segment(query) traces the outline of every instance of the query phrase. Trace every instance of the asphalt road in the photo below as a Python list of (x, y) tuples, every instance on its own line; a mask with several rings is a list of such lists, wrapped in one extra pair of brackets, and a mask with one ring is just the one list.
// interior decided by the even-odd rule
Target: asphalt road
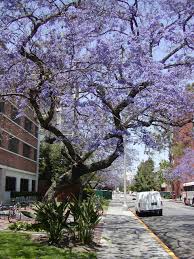
[[(164, 207), (163, 208), (163, 216), (146, 216), (140, 218), (175, 254), (175, 255), (181, 259), (194, 259), (194, 207), (188, 207), (181, 203), (178, 203), (174, 201), (164, 200), (163, 203)], [(129, 197), (129, 208), (135, 213), (134, 205), (134, 201)]]

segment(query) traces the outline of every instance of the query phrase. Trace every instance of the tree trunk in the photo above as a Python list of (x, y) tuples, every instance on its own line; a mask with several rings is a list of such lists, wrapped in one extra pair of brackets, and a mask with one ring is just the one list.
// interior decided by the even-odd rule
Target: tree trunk
[(64, 194), (61, 196), (65, 196), (65, 197), (73, 195), (77, 196), (77, 194), (79, 194), (80, 187), (81, 185), (80, 176), (81, 176), (80, 172), (77, 167), (75, 174), (75, 168), (74, 170), (70, 170), (61, 176), (58, 181), (54, 181), (49, 188), (46, 193), (44, 197), (44, 200), (53, 200), (58, 196), (61, 194)]

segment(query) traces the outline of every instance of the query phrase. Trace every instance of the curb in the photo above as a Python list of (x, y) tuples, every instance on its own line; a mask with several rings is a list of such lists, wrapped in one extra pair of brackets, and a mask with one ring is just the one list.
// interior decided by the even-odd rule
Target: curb
[(137, 219), (145, 228), (149, 233), (162, 247), (171, 257), (171, 258), (175, 259), (179, 259), (179, 257), (177, 257), (171, 249), (166, 245), (164, 243), (149, 227), (134, 213), (131, 209), (129, 209), (130, 211)]

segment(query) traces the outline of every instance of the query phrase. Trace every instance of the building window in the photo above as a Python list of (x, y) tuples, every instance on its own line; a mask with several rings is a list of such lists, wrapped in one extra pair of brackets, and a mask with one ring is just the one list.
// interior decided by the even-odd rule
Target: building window
[(20, 190), (21, 192), (24, 191), (28, 192), (28, 184), (29, 180), (27, 179), (21, 179), (20, 182)]
[(34, 134), (37, 139), (38, 137), (38, 128), (39, 127), (35, 126), (35, 133)]
[(15, 153), (19, 153), (19, 140), (18, 139), (11, 136), (10, 135), (8, 146), (8, 150), (9, 150)]
[(33, 123), (27, 118), (26, 117), (24, 123), (24, 127), (28, 132), (32, 133), (32, 127)]
[(34, 180), (32, 180), (32, 192), (35, 192), (35, 185), (36, 181)]
[(37, 151), (38, 150), (34, 149), (34, 161), (37, 161)]
[(31, 151), (31, 147), (28, 145), (24, 143), (23, 144), (23, 156), (29, 158), (30, 158)]
[(17, 117), (19, 113), (18, 112), (17, 108), (13, 106), (11, 106), (11, 118), (15, 123), (20, 124), (21, 120), (20, 117)]
[(6, 176), (6, 184), (5, 191), (16, 191), (16, 179), (17, 178), (13, 177)]
[(0, 101), (0, 113), (4, 113), (5, 111), (5, 106), (4, 102)]
[(194, 185), (190, 186), (184, 186), (184, 191), (194, 191)]

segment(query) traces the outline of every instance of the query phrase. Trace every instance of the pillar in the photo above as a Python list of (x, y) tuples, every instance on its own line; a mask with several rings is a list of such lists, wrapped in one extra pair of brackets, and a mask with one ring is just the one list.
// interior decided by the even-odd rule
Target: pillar
[(5, 178), (6, 180), (5, 176), (6, 178), (5, 173), (5, 169), (0, 168), (0, 202), (3, 202), (5, 199)]

